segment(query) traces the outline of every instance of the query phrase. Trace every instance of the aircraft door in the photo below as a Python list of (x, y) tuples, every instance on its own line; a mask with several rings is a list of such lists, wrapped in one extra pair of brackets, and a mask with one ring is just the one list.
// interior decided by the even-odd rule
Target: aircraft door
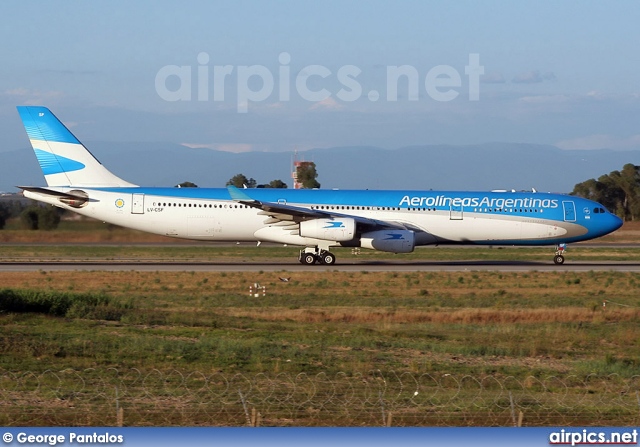
[(575, 205), (573, 201), (563, 201), (564, 217), (564, 221), (571, 222), (575, 222), (576, 220), (576, 214)]
[(453, 204), (453, 200), (450, 206), (450, 220), (463, 220), (463, 207), (462, 203)]
[(136, 194), (132, 194), (132, 206), (131, 213), (134, 214), (144, 214), (144, 194), (140, 193), (134, 193)]

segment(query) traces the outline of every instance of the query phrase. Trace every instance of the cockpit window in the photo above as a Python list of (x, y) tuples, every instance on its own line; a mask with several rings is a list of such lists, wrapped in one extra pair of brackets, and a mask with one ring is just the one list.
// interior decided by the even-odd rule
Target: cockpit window
[(595, 208), (594, 211), (594, 213), (600, 213), (600, 208)]

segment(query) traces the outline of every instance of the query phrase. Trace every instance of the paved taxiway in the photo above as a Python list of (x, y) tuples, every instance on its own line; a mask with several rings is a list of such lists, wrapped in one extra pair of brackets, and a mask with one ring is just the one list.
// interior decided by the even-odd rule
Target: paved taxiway
[(57, 271), (181, 271), (216, 272), (257, 271), (273, 272), (286, 271), (290, 272), (313, 271), (350, 271), (395, 272), (444, 271), (453, 272), (478, 271), (524, 272), (529, 271), (607, 271), (640, 272), (640, 262), (574, 262), (568, 261), (563, 265), (555, 265), (551, 262), (449, 261), (414, 262), (375, 262), (339, 263), (332, 266), (315, 265), (307, 266), (292, 262), (288, 263), (275, 262), (271, 263), (244, 262), (228, 263), (198, 263), (122, 262), (108, 262), (104, 261), (88, 262), (0, 262), (0, 272)]

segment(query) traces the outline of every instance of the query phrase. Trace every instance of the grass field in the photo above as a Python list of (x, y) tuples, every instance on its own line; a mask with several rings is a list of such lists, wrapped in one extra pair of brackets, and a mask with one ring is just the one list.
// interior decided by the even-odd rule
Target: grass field
[[(528, 381), (548, 377), (616, 377), (636, 383), (640, 368), (640, 274), (612, 272), (542, 272), (514, 273), (486, 272), (418, 272), (414, 273), (320, 272), (311, 269), (307, 272), (77, 272), (0, 273), (0, 371), (16, 374), (44, 374), (48, 371), (109, 370), (172, 371), (235, 374), (317, 374), (354, 376), (376, 370), (410, 374), (452, 375)], [(295, 247), (157, 247), (4, 245), (0, 258), (107, 258), (230, 259), (278, 258), (295, 254)], [(460, 249), (420, 250), (429, 259), (549, 259), (549, 249)], [(638, 260), (638, 249), (604, 248), (575, 248), (570, 258)], [(265, 296), (249, 296), (249, 288), (256, 283), (267, 288)], [(614, 411), (605, 420), (616, 422)], [(289, 283), (280, 281), (279, 277), (290, 277)], [(338, 259), (351, 255), (346, 251)]]
[[(15, 306), (3, 309), (0, 366), (5, 369), (38, 371), (44, 368), (79, 368), (120, 365), (152, 368), (185, 367), (262, 372), (365, 371), (375, 367), (411, 371), (486, 372), (516, 375), (562, 373), (634, 375), (638, 372), (640, 354), (637, 327), (640, 310), (640, 275), (629, 273), (430, 273), (326, 273), (308, 272), (292, 274), (290, 282), (282, 283), (274, 273), (249, 273), (42, 272), (1, 274), (4, 306), (9, 292), (38, 293), (38, 301), (68, 300), (70, 304), (61, 311)], [(257, 282), (266, 287), (266, 297), (249, 297), (249, 286)]]

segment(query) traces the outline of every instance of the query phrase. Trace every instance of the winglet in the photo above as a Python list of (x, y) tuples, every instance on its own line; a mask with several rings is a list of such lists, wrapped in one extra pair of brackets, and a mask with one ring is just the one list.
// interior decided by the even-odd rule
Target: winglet
[(231, 199), (235, 201), (241, 201), (256, 202), (255, 200), (250, 197), (244, 192), (238, 188), (232, 185), (228, 185), (227, 188), (229, 192)]

